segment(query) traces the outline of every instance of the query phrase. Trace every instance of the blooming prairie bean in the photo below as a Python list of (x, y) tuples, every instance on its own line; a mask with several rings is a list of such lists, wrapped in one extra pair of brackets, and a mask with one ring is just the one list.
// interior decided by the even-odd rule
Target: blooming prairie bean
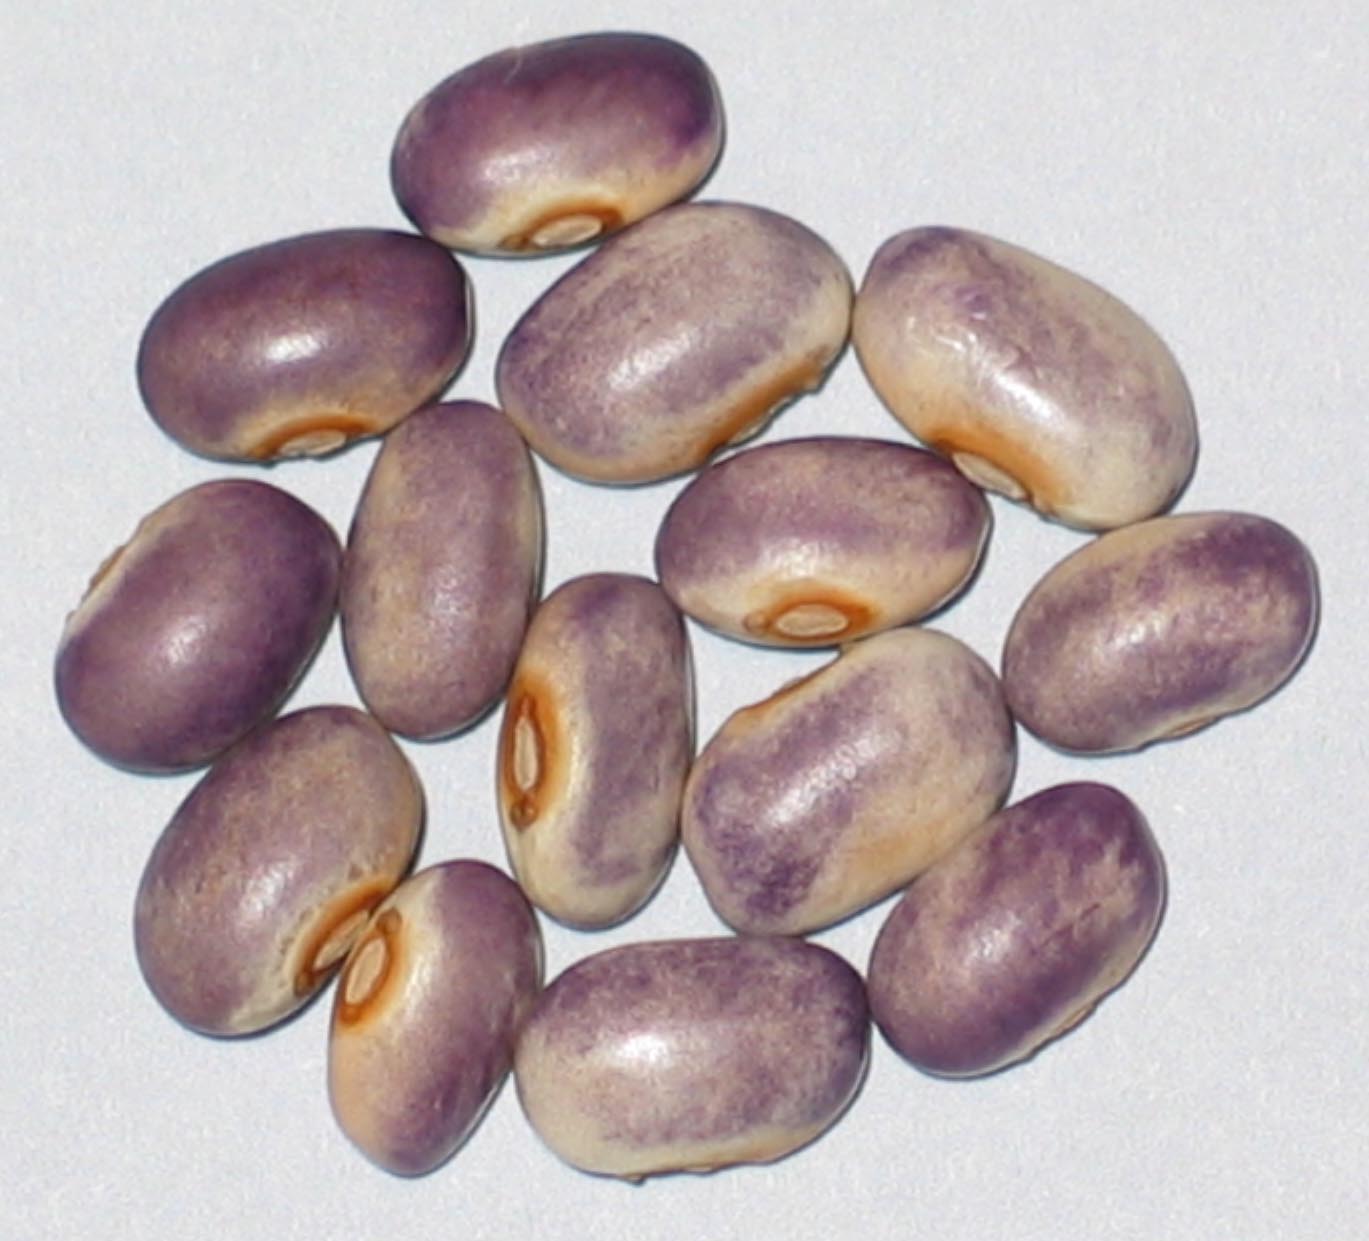
[(458, 731), (482, 716), (505, 690), (539, 588), (543, 542), (541, 497), (529, 452), (515, 429), (497, 409), (473, 401), (435, 405), (413, 414), (387, 436), (373, 464), (349, 534), (340, 599), (342, 631), (349, 666), (364, 702), (387, 728), (414, 738), (432, 739)]
[(930, 226), (909, 230), (881, 245), (866, 274), (854, 310), (853, 343), (871, 384), (895, 416), (921, 440), (950, 457), (970, 478), (1068, 524), (1088, 529), (1109, 529), (1152, 516), (1173, 502), (1193, 468), (1197, 447), (1196, 424), (1186, 383), (1171, 353), (1151, 328), (1123, 303), (1081, 277), (1009, 243), (963, 230)]
[(316, 512), (283, 490), (253, 480), (221, 480), (197, 485), (172, 498), (143, 519), (128, 542), (105, 561), (65, 625), (56, 656), (55, 685), (59, 706), (69, 726), (91, 749), (108, 761), (142, 771), (177, 771), (206, 764), (277, 709), (304, 670), (326, 634), (336, 604), (341, 553), (335, 533)]
[(1008, 792), (1015, 766), (1015, 736), (997, 678), (983, 660), (954, 638), (931, 630), (900, 628), (845, 647), (836, 660), (764, 701), (734, 713), (700, 752), (687, 780), (682, 817), (682, 841), (714, 911), (736, 930), (757, 934), (803, 934), (842, 919), (901, 887), (996, 810)]
[(390, 175), (399, 203), (422, 232), (455, 249), (504, 254), (544, 253), (576, 245), (631, 223), (692, 191), (709, 172), (721, 148), (723, 120), (716, 84), (704, 62), (686, 46), (658, 36), (630, 33), (597, 33), (510, 48), (466, 66), (433, 88), (410, 111), (395, 142)]
[(558, 1156), (582, 1170), (635, 1180), (672, 1171), (705, 1172), (736, 1164), (773, 1161), (808, 1143), (834, 1123), (859, 1088), (868, 1057), (869, 1017), (864, 989), (858, 973), (829, 950), (794, 938), (735, 938), (634, 943), (586, 957), (561, 974), (540, 996), (516, 1043), (515, 1078), (520, 1101), (535, 1131)]
[(147, 409), (167, 434), (191, 451), (214, 458), (249, 461), (331, 453), (357, 438), (380, 434), (441, 391), (464, 362), (471, 342), (470, 291), (464, 272), (449, 252), (424, 237), (378, 229), (346, 229), (295, 236), (224, 258), (181, 284), (156, 310), (143, 335), (137, 361), (138, 381)]
[(1019, 608), (1005, 642), (1002, 666), (1007, 699), (1017, 718), (1040, 738), (1064, 749), (1085, 752), (1123, 751), (1189, 732), (1262, 700), (1293, 674), (1311, 642), (1319, 609), (1315, 564), (1305, 546), (1283, 526), (1257, 515), (1216, 511), (1158, 518), (1101, 536), (1060, 562), (1038, 583)]
[(844, 642), (917, 619), (942, 605), (968, 583), (989, 533), (990, 513), (982, 493), (938, 456), (903, 444), (858, 438), (816, 437), (772, 443), (741, 451), (706, 468), (680, 492), (663, 521), (656, 543), (656, 568), (665, 591), (689, 616), (736, 638), (781, 646), (812, 646)]
[(1075, 1025), (1132, 971), (1154, 935), (1164, 902), (1165, 880), (1161, 855), (1143, 815), (1121, 792), (1099, 784), (1068, 784), (1046, 790), (996, 814), (918, 878), (888, 916), (876, 942), (867, 974), (872, 1014), (892, 1046), (915, 1066), (937, 1075), (964, 1076), (986, 1074), (1028, 1056), (1042, 1044)]
[(337, 985), (329, 1040), (328, 1077), (331, 1105), (340, 1127), (362, 1152), (383, 1168), (404, 1176), (427, 1173), (446, 1160), (470, 1137), (511, 1066), (515, 1035), (541, 986), (542, 946), (536, 919), (515, 882), (483, 862), (462, 860), (431, 867), (406, 880), (377, 908), (352, 949)]
[(668, 207), (611, 239), (555, 283), (522, 317), (503, 344), (495, 373), (501, 405), (538, 453), (569, 474), (595, 482), (628, 483), (660, 479), (701, 465), (714, 450), (757, 430), (781, 404), (818, 385), (847, 338), (851, 300), (850, 276), (836, 253), (809, 229), (771, 210), (732, 203), (695, 203)]
[(631, 575), (602, 573), (571, 579), (551, 594), (533, 616), (508, 695), (499, 744), (498, 802), (505, 843), (514, 873), (535, 905), (563, 922), (585, 928), (606, 926), (626, 918), (647, 900), (663, 876), (676, 849), (682, 789), (693, 751), (691, 667), (683, 620), (655, 582)]
[(393, 889), (411, 862), (419, 838), (423, 801), (416, 774), (391, 738), (370, 716), (346, 706), (299, 710), (257, 730), (217, 762), (188, 795), (158, 839), (144, 871), (136, 901), (134, 925), (137, 959), (151, 991), (172, 1016), (200, 1032), (222, 1035), (251, 1034), (275, 1024), (309, 1001), (341, 962), (374, 907)]

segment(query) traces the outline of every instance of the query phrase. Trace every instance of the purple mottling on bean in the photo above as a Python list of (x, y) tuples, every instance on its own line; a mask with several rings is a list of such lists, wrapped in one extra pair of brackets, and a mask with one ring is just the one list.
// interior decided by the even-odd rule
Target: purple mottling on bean
[(378, 907), (353, 949), (339, 981), (333, 1011), (329, 1047), (329, 1092), (334, 1114), (344, 1132), (371, 1160), (399, 1175), (420, 1175), (435, 1169), (467, 1141), (511, 1066), (515, 1037), (541, 985), (541, 935), (529, 905), (513, 880), (480, 861), (443, 862), (408, 879)]
[(635, 912), (654, 890), (675, 852), (682, 787), (693, 750), (691, 663), (682, 618), (655, 582), (633, 575), (602, 573), (572, 579), (550, 594), (534, 616), (511, 685), (500, 741), (500, 814), (511, 865), (536, 905), (559, 919), (583, 927), (609, 925)]
[(903, 628), (850, 645), (836, 661), (765, 701), (735, 713), (701, 751), (686, 785), (682, 824), (683, 842), (713, 908), (730, 926), (749, 933), (800, 934), (837, 921), (907, 882), (996, 809), (1006, 795), (1015, 765), (1015, 743), (1010, 719), (993, 671), (962, 644), (934, 631)]
[(924, 1071), (955, 1076), (986, 1074), (1020, 1060), (1075, 1024), (1130, 973), (1153, 937), (1164, 902), (1164, 872), (1159, 850), (1140, 811), (1117, 790), (1091, 783), (1052, 787), (996, 815), (915, 881), (887, 918), (872, 953), (867, 981), (875, 1021), (897, 1051)]
[(1107, 529), (1148, 517), (1171, 504), (1190, 475), (1198, 446), (1190, 394), (1177, 364), (1161, 340), (1134, 312), (1094, 284), (1021, 248), (970, 231), (925, 228), (906, 231), (885, 243), (872, 260), (854, 308), (853, 341), (871, 383), (895, 416), (917, 436), (951, 457), (968, 476), (1063, 521), (1086, 529)]
[(496, 408), (474, 402), (454, 402), (420, 410), (388, 436), (374, 463), (354, 519), (346, 551), (340, 609), (347, 659), (364, 701), (389, 728), (409, 736), (432, 740), (469, 726), (496, 702), (508, 683), (539, 586), (543, 538), (540, 492), (531, 458), (519, 434)]
[(559, 39), (503, 51), (466, 66), (433, 88), (409, 113), (396, 140), (391, 166), (392, 183), (401, 206), (420, 229), (447, 245), (479, 252), (532, 253), (561, 249), (624, 226), (691, 192), (710, 171), (722, 144), (722, 113), (715, 82), (700, 57), (681, 44), (651, 35), (610, 33)]
[(965, 585), (976, 567), (988, 533), (990, 514), (983, 495), (941, 458), (905, 444), (853, 438), (815, 437), (746, 449), (709, 466), (678, 495), (661, 526), (656, 545), (657, 568), (664, 588), (686, 613), (734, 637), (777, 645), (831, 645), (914, 620), (941, 606)]
[(817, 384), (846, 339), (851, 287), (844, 265), (828, 246), (803, 226), (766, 209), (715, 202), (671, 207), (615, 237), (557, 282), (520, 320), (503, 345), (496, 375), (502, 405), (535, 449), (559, 468), (595, 482), (644, 482), (698, 466), (713, 450), (757, 427), (781, 402)]
[(56, 657), (55, 686), (59, 705), (70, 727), (93, 750), (109, 761), (143, 771), (183, 770), (207, 763), (280, 706), (324, 638), (335, 607), (341, 554), (336, 535), (318, 514), (282, 490), (251, 480), (222, 480), (196, 486), (172, 498), (142, 521), (127, 544), (107, 561), (66, 623)]
[(1318, 594), (1315, 567), (1306, 549), (1285, 528), (1258, 516), (1217, 512), (1158, 519), (1107, 535), (1065, 559), (1043, 578), (1021, 606), (1004, 645), (1004, 684), (1014, 712), (1030, 730), (1061, 748), (1084, 751), (1127, 750), (1188, 731), (1261, 700), (1285, 681), (1303, 658), (1316, 625)]
[(139, 344), (138, 383), (149, 412), (168, 434), (195, 453), (229, 460), (268, 461), (283, 456), (332, 452), (358, 437), (382, 433), (442, 389), (464, 361), (471, 339), (469, 288), (463, 271), (448, 252), (423, 237), (377, 229), (344, 229), (292, 237), (235, 254), (208, 267), (179, 286), (154, 313)]
[(699, 1170), (778, 1158), (815, 1137), (836, 1119), (858, 1087), (868, 1054), (868, 1009), (858, 975), (834, 953), (799, 940), (741, 938), (635, 944), (598, 954), (574, 965), (545, 990), (519, 1040), (515, 1067), (521, 1101), (538, 1133), (565, 1159), (586, 1170), (633, 1178), (676, 1170)]
[(422, 816), (422, 793), (413, 770), (388, 734), (369, 716), (348, 707), (316, 707), (291, 714), (258, 729), (216, 763), (176, 811), (155, 846), (140, 883), (135, 910), (135, 943), (139, 964), (150, 988), (171, 1015), (194, 1029), (213, 1034), (246, 1034), (269, 1027), (303, 1005), (339, 964), (369, 912), (399, 881), (416, 847)]

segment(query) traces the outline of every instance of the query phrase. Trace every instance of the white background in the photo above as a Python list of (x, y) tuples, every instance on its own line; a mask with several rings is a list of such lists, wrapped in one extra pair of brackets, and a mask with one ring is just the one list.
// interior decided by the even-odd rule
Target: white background
[[(1348, 1238), (1369, 1233), (1369, 850), (1366, 840), (1366, 366), (1369, 362), (1369, 19), (1361, 0), (794, 3), (744, 7), (711, 0), (503, 4), (242, 0), (230, 5), (5, 0), (1, 25), (4, 426), (0, 616), (0, 923), (4, 936), (0, 1038), (0, 1236), (7, 1238), (770, 1238), (1104, 1239), (1117, 1238)], [(1247, 508), (1275, 517), (1303, 536), (1320, 562), (1325, 615), (1312, 657), (1286, 690), (1250, 713), (1138, 755), (1096, 761), (1055, 754), (1023, 735), (1015, 799), (1065, 778), (1112, 780), (1145, 809), (1169, 860), (1170, 903), (1156, 943), (1134, 978), (1079, 1028), (1027, 1064), (976, 1084), (935, 1081), (898, 1062), (878, 1038), (865, 1091), (830, 1135), (781, 1164), (627, 1186), (573, 1172), (539, 1145), (507, 1088), (467, 1147), (435, 1176), (407, 1183), (374, 1170), (334, 1129), (324, 1094), (327, 1003), (263, 1039), (212, 1042), (178, 1028), (144, 991), (131, 954), (130, 906), (146, 853), (194, 778), (140, 779), (103, 765), (67, 734), (51, 701), (51, 661), (62, 623), (95, 567), (148, 510), (186, 485), (237, 471), (184, 454), (146, 418), (133, 383), (133, 357), (145, 319), (176, 283), (221, 255), (292, 233), (355, 224), (404, 226), (387, 184), (388, 147), (408, 106), (449, 71), (505, 45), (605, 27), (653, 30), (688, 41), (714, 67), (728, 111), (728, 147), (706, 193), (779, 207), (825, 235), (859, 277), (880, 241), (915, 223), (964, 224), (1025, 245), (1097, 280), (1141, 311), (1175, 348), (1195, 393), (1203, 448), (1180, 509)], [(547, 587), (591, 568), (650, 572), (654, 529), (679, 482), (626, 491), (591, 489), (542, 467), (550, 531)], [(995, 661), (1017, 600), (1082, 537), (995, 500), (995, 533), (976, 588), (935, 621)], [(492, 807), (493, 720), (450, 744), (409, 747), (427, 786), (431, 814), (423, 862), (461, 855), (503, 861)], [(500, 339), (567, 261), (474, 261), (478, 345), (453, 394), (488, 399)], [(702, 733), (822, 657), (759, 653), (695, 631)], [(681, 859), (654, 904), (625, 927), (594, 937), (546, 926), (549, 973), (609, 943), (722, 931)], [(830, 430), (903, 438), (847, 353), (823, 390), (782, 415), (766, 439)], [(279, 467), (268, 473), (345, 528), (375, 446)], [(291, 704), (354, 701), (335, 632)], [(863, 968), (884, 908), (819, 937)]]

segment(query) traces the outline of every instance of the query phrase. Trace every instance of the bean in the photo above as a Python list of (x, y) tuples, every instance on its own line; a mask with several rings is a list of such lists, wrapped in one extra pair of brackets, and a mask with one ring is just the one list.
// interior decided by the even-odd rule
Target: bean
[(1261, 516), (1216, 512), (1159, 518), (1104, 535), (1060, 562), (1035, 587), (1018, 610), (1005, 643), (1002, 668), (1008, 702), (1020, 722), (1045, 741), (1064, 749), (1083, 752), (1125, 751), (1193, 731), (1262, 700), (1292, 675), (1310, 645), (1318, 613), (1317, 571), (1308, 550), (1285, 528)]
[(739, 639), (778, 646), (816, 646), (844, 642), (912, 621), (940, 607), (965, 586), (977, 564), (989, 532), (990, 514), (982, 493), (937, 456), (906, 445), (867, 439), (823, 437), (774, 443), (742, 451), (708, 467), (682, 490), (666, 515), (656, 542), (656, 565), (662, 585), (677, 606), (698, 621)]
[(949, 457), (972, 480), (1075, 527), (1104, 530), (1153, 516), (1173, 502), (1192, 470), (1197, 450), (1196, 425), (1188, 389), (1174, 357), (1152, 329), (1120, 301), (1085, 279), (1024, 250), (987, 236), (950, 228), (916, 228), (897, 235), (877, 250), (856, 300), (852, 340), (871, 384), (892, 412), (917, 437)]
[(537, 1133), (558, 1156), (582, 1170), (634, 1180), (673, 1171), (705, 1172), (736, 1164), (774, 1161), (810, 1142), (835, 1122), (860, 1086), (869, 1053), (868, 1009), (859, 974), (825, 948), (797, 940), (734, 938), (634, 943), (585, 958), (559, 976), (541, 995), (516, 1044), (515, 1081), (522, 1106)]
[(86, 745), (109, 762), (144, 771), (178, 771), (206, 764), (278, 708), (317, 650), (332, 619), (337, 592), (341, 548), (333, 531), (312, 509), (278, 488), (250, 480), (222, 480), (198, 485), (174, 497), (143, 519), (128, 542), (105, 560), (65, 625), (56, 656), (55, 687), (60, 708), (69, 726)]
[(432, 406), (412, 415), (387, 436), (373, 464), (351, 528), (344, 564), (340, 609), (346, 655), (355, 682), (368, 708), (391, 730), (423, 740), (445, 736), (471, 725), (495, 703), (506, 687), (538, 592), (543, 542), (541, 501), (535, 472), (525, 442), (499, 410), (473, 401)]
[(582, 928), (604, 927), (627, 917), (645, 903), (662, 878), (677, 846), (681, 793), (693, 750), (692, 685), (688, 645), (681, 617), (655, 582), (631, 575), (602, 573), (572, 579), (550, 594), (533, 617), (511, 686), (501, 730), (498, 799), (505, 843), (514, 873), (534, 904), (561, 921)]
[(463, 271), (449, 253), (423, 237), (376, 229), (346, 229), (297, 236), (234, 254), (201, 271), (177, 288), (154, 313), (143, 335), (136, 365), (145, 406), (164, 431), (187, 449), (212, 458), (253, 462), (332, 453), (357, 438), (382, 433), (443, 389), (465, 360), (471, 340), (470, 291)]
[(511, 48), (473, 63), (444, 80), (415, 105), (402, 125), (392, 154), (391, 179), (399, 204), (420, 230), (446, 246), (481, 253), (543, 253), (573, 246), (624, 226), (691, 192), (708, 174), (721, 149), (723, 120), (716, 84), (704, 62), (692, 50), (665, 38), (641, 34), (599, 33)]
[(1051, 788), (998, 813), (915, 881), (889, 915), (878, 936), (868, 970), (869, 999), (877, 1023), (893, 1048), (918, 1068), (941, 1076), (985, 1075), (1022, 1059), (1084, 1019), (1101, 998), (1128, 977), (1153, 937), (1165, 898), (1163, 860), (1143, 815), (1122, 793), (1101, 784), (1077, 783)]
[(431, 867), (404, 881), (377, 909), (349, 954), (335, 994), (328, 1053), (329, 1094), (335, 1118), (347, 1137), (378, 1166), (400, 1175), (425, 1175), (450, 1158), (472, 1134), (512, 1065), (514, 1038), (542, 983), (542, 944), (535, 917), (516, 884), (490, 865), (465, 859)]
[(345, 955), (373, 909), (400, 880), (416, 848), (422, 816), (422, 793), (414, 772), (392, 739), (372, 718), (350, 707), (315, 707), (288, 715), (254, 732), (212, 767), (174, 814), (151, 853), (138, 890), (134, 922), (136, 955), (148, 986), (170, 1014), (189, 1027), (211, 1035), (241, 1035), (265, 1029), (297, 1010), (322, 986)]
[(752, 433), (783, 403), (818, 385), (847, 337), (851, 297), (850, 276), (830, 246), (800, 224), (760, 207), (716, 203), (680, 205), (663, 210), (611, 239), (559, 280), (524, 315), (505, 342), (495, 372), (501, 404), (537, 452), (566, 473), (591, 481), (614, 483), (648, 482), (697, 467), (717, 448)]
[(803, 934), (838, 921), (905, 885), (999, 807), (1009, 789), (1015, 765), (1015, 736), (996, 676), (978, 656), (953, 638), (931, 630), (903, 629), (880, 634), (845, 648), (836, 660), (763, 701), (732, 714), (701, 752), (686, 783), (682, 816), (682, 841), (714, 911), (737, 931), (761, 934)]

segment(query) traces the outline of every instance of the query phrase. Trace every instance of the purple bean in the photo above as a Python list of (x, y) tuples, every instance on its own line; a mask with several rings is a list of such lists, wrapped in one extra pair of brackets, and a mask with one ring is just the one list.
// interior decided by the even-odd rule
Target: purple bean
[(861, 979), (846, 962), (822, 947), (792, 939), (735, 938), (637, 943), (602, 952), (572, 965), (543, 992), (517, 1042), (514, 1077), (523, 1108), (539, 1135), (558, 1156), (582, 1170), (634, 1180), (673, 1171), (705, 1172), (736, 1164), (774, 1161), (806, 1144), (834, 1124), (860, 1086), (869, 1053), (868, 1010)]
[(1081, 277), (1018, 247), (975, 233), (947, 228), (916, 228), (895, 236), (876, 252), (856, 301), (852, 339), (868, 378), (891, 412), (920, 439), (948, 456), (972, 479), (1072, 526), (1104, 530), (1152, 516), (1172, 503), (1191, 472), (1198, 446), (1189, 391), (1173, 356), (1152, 329), (1120, 301)]
[(869, 998), (876, 1021), (893, 1048), (921, 1070), (950, 1077), (986, 1074), (1022, 1059), (1082, 1020), (1105, 994), (1127, 978), (1153, 937), (1165, 899), (1163, 859), (1143, 816), (1123, 794), (1103, 785), (1078, 783), (1050, 788), (997, 814), (913, 883), (881, 928), (868, 970)]
[(347, 659), (362, 699), (389, 729), (415, 738), (436, 739), (471, 725), (499, 698), (508, 683), (538, 590), (542, 550), (541, 498), (531, 457), (522, 438), (499, 410), (472, 401), (431, 406), (409, 417), (387, 437), (374, 462), (351, 529), (345, 558), (340, 610)]
[(629, 575), (603, 573), (572, 579), (550, 595), (534, 615), (509, 693), (500, 740), (499, 805), (506, 847), (514, 873), (535, 905), (565, 923), (584, 928), (604, 927), (627, 917), (645, 903), (665, 873), (676, 847), (682, 790), (692, 753), (692, 683), (688, 645), (681, 617), (655, 582)]
[(677, 605), (696, 620), (740, 639), (779, 646), (818, 646), (847, 641), (912, 621), (938, 608), (967, 584), (989, 533), (990, 514), (982, 493), (940, 458), (907, 445), (876, 440), (824, 437), (767, 444), (737, 453), (701, 472), (677, 497), (661, 526), (656, 545), (656, 564), (663, 587)]
[(143, 519), (128, 542), (105, 561), (65, 625), (56, 657), (55, 685), (59, 706), (69, 726), (93, 751), (111, 762), (142, 771), (180, 771), (207, 763), (279, 707), (322, 642), (332, 618), (338, 587), (340, 548), (333, 530), (310, 508), (278, 488), (250, 480), (224, 480), (198, 485), (177, 495)]
[(396, 140), (391, 167), (392, 184), (400, 205), (421, 231), (452, 248), (485, 253), (544, 253), (576, 245), (629, 224), (690, 193), (708, 174), (721, 148), (723, 121), (716, 85), (706, 65), (693, 51), (669, 39), (644, 34), (602, 33), (554, 40), (506, 50), (463, 68), (430, 91), (409, 113)]
[(590, 481), (620, 483), (652, 481), (695, 468), (719, 447), (753, 433), (781, 404), (818, 385), (847, 337), (851, 297), (850, 277), (837, 255), (819, 237), (791, 219), (758, 207), (712, 203), (675, 206), (654, 215), (609, 241), (564, 276), (523, 316), (503, 345), (496, 376), (502, 406), (538, 453), (565, 472)]
[(511, 1067), (515, 1035), (542, 984), (542, 943), (534, 914), (514, 881), (479, 861), (454, 861), (431, 867), (403, 882), (377, 909), (346, 960), (335, 996), (329, 1045), (328, 1081), (332, 1109), (341, 1128), (360, 1150), (381, 1167), (400, 1175), (425, 1175), (452, 1156), (474, 1130)]
[(1283, 526), (1253, 514), (1221, 512), (1158, 518), (1104, 535), (1060, 562), (1033, 589), (1015, 616), (1003, 653), (1003, 677), (1010, 708), (1026, 727), (1052, 745), (1079, 752), (1125, 751), (1187, 733), (1261, 701), (1292, 675), (1310, 645), (1317, 619), (1319, 598), (1315, 566), (1306, 548)]
[(140, 882), (135, 911), (135, 947), (145, 980), (166, 1011), (190, 1028), (213, 1035), (247, 1035), (272, 1026), (306, 1003), (341, 962), (375, 906), (395, 887), (417, 848), (423, 795), (413, 770), (390, 736), (370, 717), (349, 707), (315, 707), (283, 717), (251, 734), (213, 766), (178, 809), (155, 846)]
[(195, 453), (227, 460), (257, 461), (334, 452), (356, 438), (380, 434), (441, 391), (464, 362), (471, 340), (470, 292), (464, 272), (449, 253), (424, 237), (376, 229), (347, 229), (303, 235), (251, 249), (219, 261), (182, 284), (158, 308), (145, 330), (138, 357), (138, 380), (147, 409), (168, 435)]
[(836, 660), (771, 697), (732, 715), (699, 754), (687, 781), (682, 816), (682, 841), (714, 911), (735, 930), (761, 934), (803, 934), (831, 924), (883, 898), (940, 857), (1000, 806), (1011, 784), (1016, 754), (1012, 724), (996, 676), (976, 654), (947, 634), (902, 628), (847, 646)]

